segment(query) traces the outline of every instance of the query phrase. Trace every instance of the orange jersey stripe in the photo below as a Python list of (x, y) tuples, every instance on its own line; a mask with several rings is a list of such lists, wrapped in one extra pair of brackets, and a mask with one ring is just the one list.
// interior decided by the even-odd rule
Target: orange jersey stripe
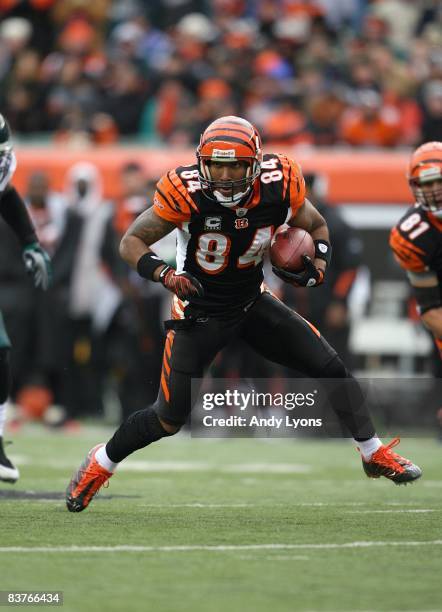
[(157, 184), (157, 189), (154, 196), (154, 210), (160, 217), (177, 224), (190, 220), (191, 209), (198, 210), (188, 193), (185, 187), (174, 170), (163, 176)]
[(186, 201), (182, 198), (180, 193), (178, 193), (169, 176), (170, 173), (161, 178), (157, 185), (157, 191), (163, 202), (173, 210), (179, 212), (186, 212), (188, 207)]
[(306, 192), (305, 183), (300, 166), (294, 161), (281, 154), (280, 159), (282, 165), (283, 177), (283, 199), (285, 200), (288, 194), (289, 203), (292, 211), (292, 215), (293, 217), (304, 202)]
[(390, 236), (390, 245), (400, 266), (407, 270), (419, 272), (425, 270), (426, 266), (421, 257), (425, 255), (424, 251), (402, 236), (396, 227), (392, 229)]
[(174, 169), (168, 173), (167, 177), (173, 186), (178, 194), (181, 196), (182, 200), (179, 200), (181, 205), (181, 201), (189, 207), (189, 209), (192, 208), (198, 212), (198, 208), (197, 207), (190, 196), (181, 180)]

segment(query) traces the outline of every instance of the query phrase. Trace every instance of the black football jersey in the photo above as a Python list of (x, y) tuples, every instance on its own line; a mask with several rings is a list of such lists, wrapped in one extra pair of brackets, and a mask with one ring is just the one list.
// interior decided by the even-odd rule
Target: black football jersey
[(154, 199), (154, 211), (161, 217), (176, 224), (178, 229), (177, 246), (177, 271), (186, 271), (200, 280), (205, 292), (203, 298), (192, 298), (192, 304), (207, 312), (228, 312), (243, 307), (258, 296), (263, 278), (263, 257), (269, 246), (274, 231), (298, 210), (305, 200), (305, 185), (300, 166), (286, 156), (275, 154), (266, 154), (262, 163), (260, 175), (254, 184), (251, 196), (245, 205), (228, 208), (204, 195), (199, 182), (197, 165), (183, 166), (170, 171), (159, 180)]
[(426, 211), (419, 205), (411, 206), (390, 233), (390, 245), (394, 252), (398, 262), (405, 270), (413, 272), (434, 271), (438, 276), (440, 285), (442, 286), (442, 220), (431, 213)]

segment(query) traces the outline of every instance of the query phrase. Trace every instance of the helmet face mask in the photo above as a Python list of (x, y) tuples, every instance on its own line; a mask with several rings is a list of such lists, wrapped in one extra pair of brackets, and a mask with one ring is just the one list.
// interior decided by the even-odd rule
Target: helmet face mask
[[(236, 206), (250, 195), (254, 183), (259, 176), (262, 158), (262, 150), (260, 137), (255, 127), (243, 118), (232, 116), (219, 118), (208, 126), (201, 137), (197, 153), (199, 177), (201, 188), (205, 196), (227, 207)], [(216, 162), (222, 166), (232, 164), (232, 175), (241, 177), (222, 180), (214, 178), (213, 166)]]
[(421, 205), (423, 209), (439, 217), (442, 217), (442, 143), (438, 142), (429, 142), (419, 147), (412, 155), (410, 162), (408, 177), (409, 184), (417, 203)]

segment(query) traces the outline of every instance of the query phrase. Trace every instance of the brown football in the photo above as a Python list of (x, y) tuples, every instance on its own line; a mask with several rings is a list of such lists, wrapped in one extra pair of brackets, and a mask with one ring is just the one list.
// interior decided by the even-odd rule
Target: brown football
[(310, 234), (301, 228), (294, 228), (286, 226), (281, 226), (274, 235), (270, 249), (270, 258), (271, 262), (274, 266), (290, 272), (298, 272), (304, 269), (303, 255), (308, 255), (313, 261), (315, 253), (315, 246), (312, 238)]

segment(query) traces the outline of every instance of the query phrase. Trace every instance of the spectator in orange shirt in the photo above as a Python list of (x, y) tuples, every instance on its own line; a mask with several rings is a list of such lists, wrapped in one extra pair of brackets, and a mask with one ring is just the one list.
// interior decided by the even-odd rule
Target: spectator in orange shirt
[(360, 90), (357, 94), (357, 105), (344, 113), (340, 130), (341, 139), (352, 146), (379, 147), (393, 147), (400, 143), (401, 134), (400, 113), (393, 107), (383, 105), (381, 95), (374, 90)]
[(264, 123), (262, 131), (264, 139), (280, 145), (289, 145), (312, 142), (312, 136), (307, 132), (306, 125), (306, 118), (303, 112), (297, 110), (291, 102), (282, 100), (274, 108)]

